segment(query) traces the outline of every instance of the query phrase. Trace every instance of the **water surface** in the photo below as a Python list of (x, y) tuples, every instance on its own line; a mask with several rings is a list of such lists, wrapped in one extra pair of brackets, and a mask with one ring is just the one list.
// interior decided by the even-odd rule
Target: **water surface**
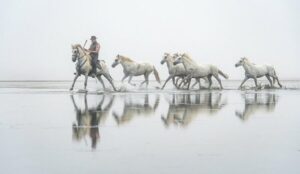
[[(140, 89), (132, 87), (125, 92), (101, 92), (101, 87), (94, 82), (90, 82), (88, 94), (67, 92), (70, 82), (0, 82), (0, 102), (1, 106), (0, 127), (0, 161), (2, 173), (107, 173), (196, 173), (263, 173), (299, 173), (300, 151), (300, 124), (299, 109), (300, 98), (299, 81), (285, 81), (286, 89), (262, 90), (234, 90), (239, 82), (232, 81), (224, 84), (226, 90), (204, 90), (178, 91), (169, 86), (163, 91), (155, 89), (153, 84), (149, 89)], [(81, 87), (79, 83), (77, 89)]]

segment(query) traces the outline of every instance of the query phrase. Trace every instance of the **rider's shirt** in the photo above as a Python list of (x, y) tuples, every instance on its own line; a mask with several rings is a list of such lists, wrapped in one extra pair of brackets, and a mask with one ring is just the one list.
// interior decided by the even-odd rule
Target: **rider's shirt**
[[(92, 43), (89, 49), (91, 51), (96, 51), (97, 47), (99, 44), (98, 42), (93, 42), (95, 43)], [(90, 53), (91, 57), (94, 58), (98, 58), (98, 52), (96, 53)]]

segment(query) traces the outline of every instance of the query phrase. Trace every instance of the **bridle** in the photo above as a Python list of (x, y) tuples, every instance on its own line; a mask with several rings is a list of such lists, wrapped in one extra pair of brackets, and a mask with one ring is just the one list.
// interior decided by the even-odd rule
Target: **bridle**
[[(86, 56), (86, 53), (83, 54), (85, 55), (80, 56), (78, 48), (76, 48), (76, 51), (75, 56), (73, 53), (73, 57), (74, 55), (77, 62), (78, 60), (84, 58), (82, 57)], [(82, 66), (86, 63), (87, 59), (86, 59), (80, 64), (78, 64), (79, 69), (81, 66)]]

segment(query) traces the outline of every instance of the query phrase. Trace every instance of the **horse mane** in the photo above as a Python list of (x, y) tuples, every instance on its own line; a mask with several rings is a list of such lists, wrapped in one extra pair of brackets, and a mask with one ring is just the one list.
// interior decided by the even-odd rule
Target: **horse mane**
[(88, 51), (84, 51), (86, 50), (79, 44), (75, 44), (71, 46), (73, 47), (71, 48), (75, 49), (76, 47), (76, 49), (80, 48), (84, 55), (83, 58), (85, 57), (91, 61), (92, 57), (86, 52)]
[(243, 60), (253, 65), (257, 65), (256, 64), (251, 62), (249, 59), (250, 58), (244, 57), (242, 57)]
[(177, 58), (179, 55), (179, 53), (175, 53), (172, 55), (170, 55), (173, 60), (177, 59)]
[(184, 57), (188, 60), (192, 62), (196, 62), (186, 53), (184, 53), (183, 52), (182, 57)]
[(73, 48), (78, 48), (78, 47), (82, 49), (84, 48), (79, 44), (75, 44), (74, 46), (73, 44)]
[(119, 56), (122, 60), (130, 62), (135, 62), (133, 60), (127, 57), (120, 55)]
[(246, 57), (242, 57), (241, 59), (248, 61), (250, 60)]

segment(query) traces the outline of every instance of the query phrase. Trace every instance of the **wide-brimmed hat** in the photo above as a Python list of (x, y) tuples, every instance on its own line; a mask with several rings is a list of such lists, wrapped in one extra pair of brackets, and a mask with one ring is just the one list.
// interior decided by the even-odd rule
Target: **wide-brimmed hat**
[(94, 40), (98, 38), (95, 36), (91, 36), (90, 40)]

